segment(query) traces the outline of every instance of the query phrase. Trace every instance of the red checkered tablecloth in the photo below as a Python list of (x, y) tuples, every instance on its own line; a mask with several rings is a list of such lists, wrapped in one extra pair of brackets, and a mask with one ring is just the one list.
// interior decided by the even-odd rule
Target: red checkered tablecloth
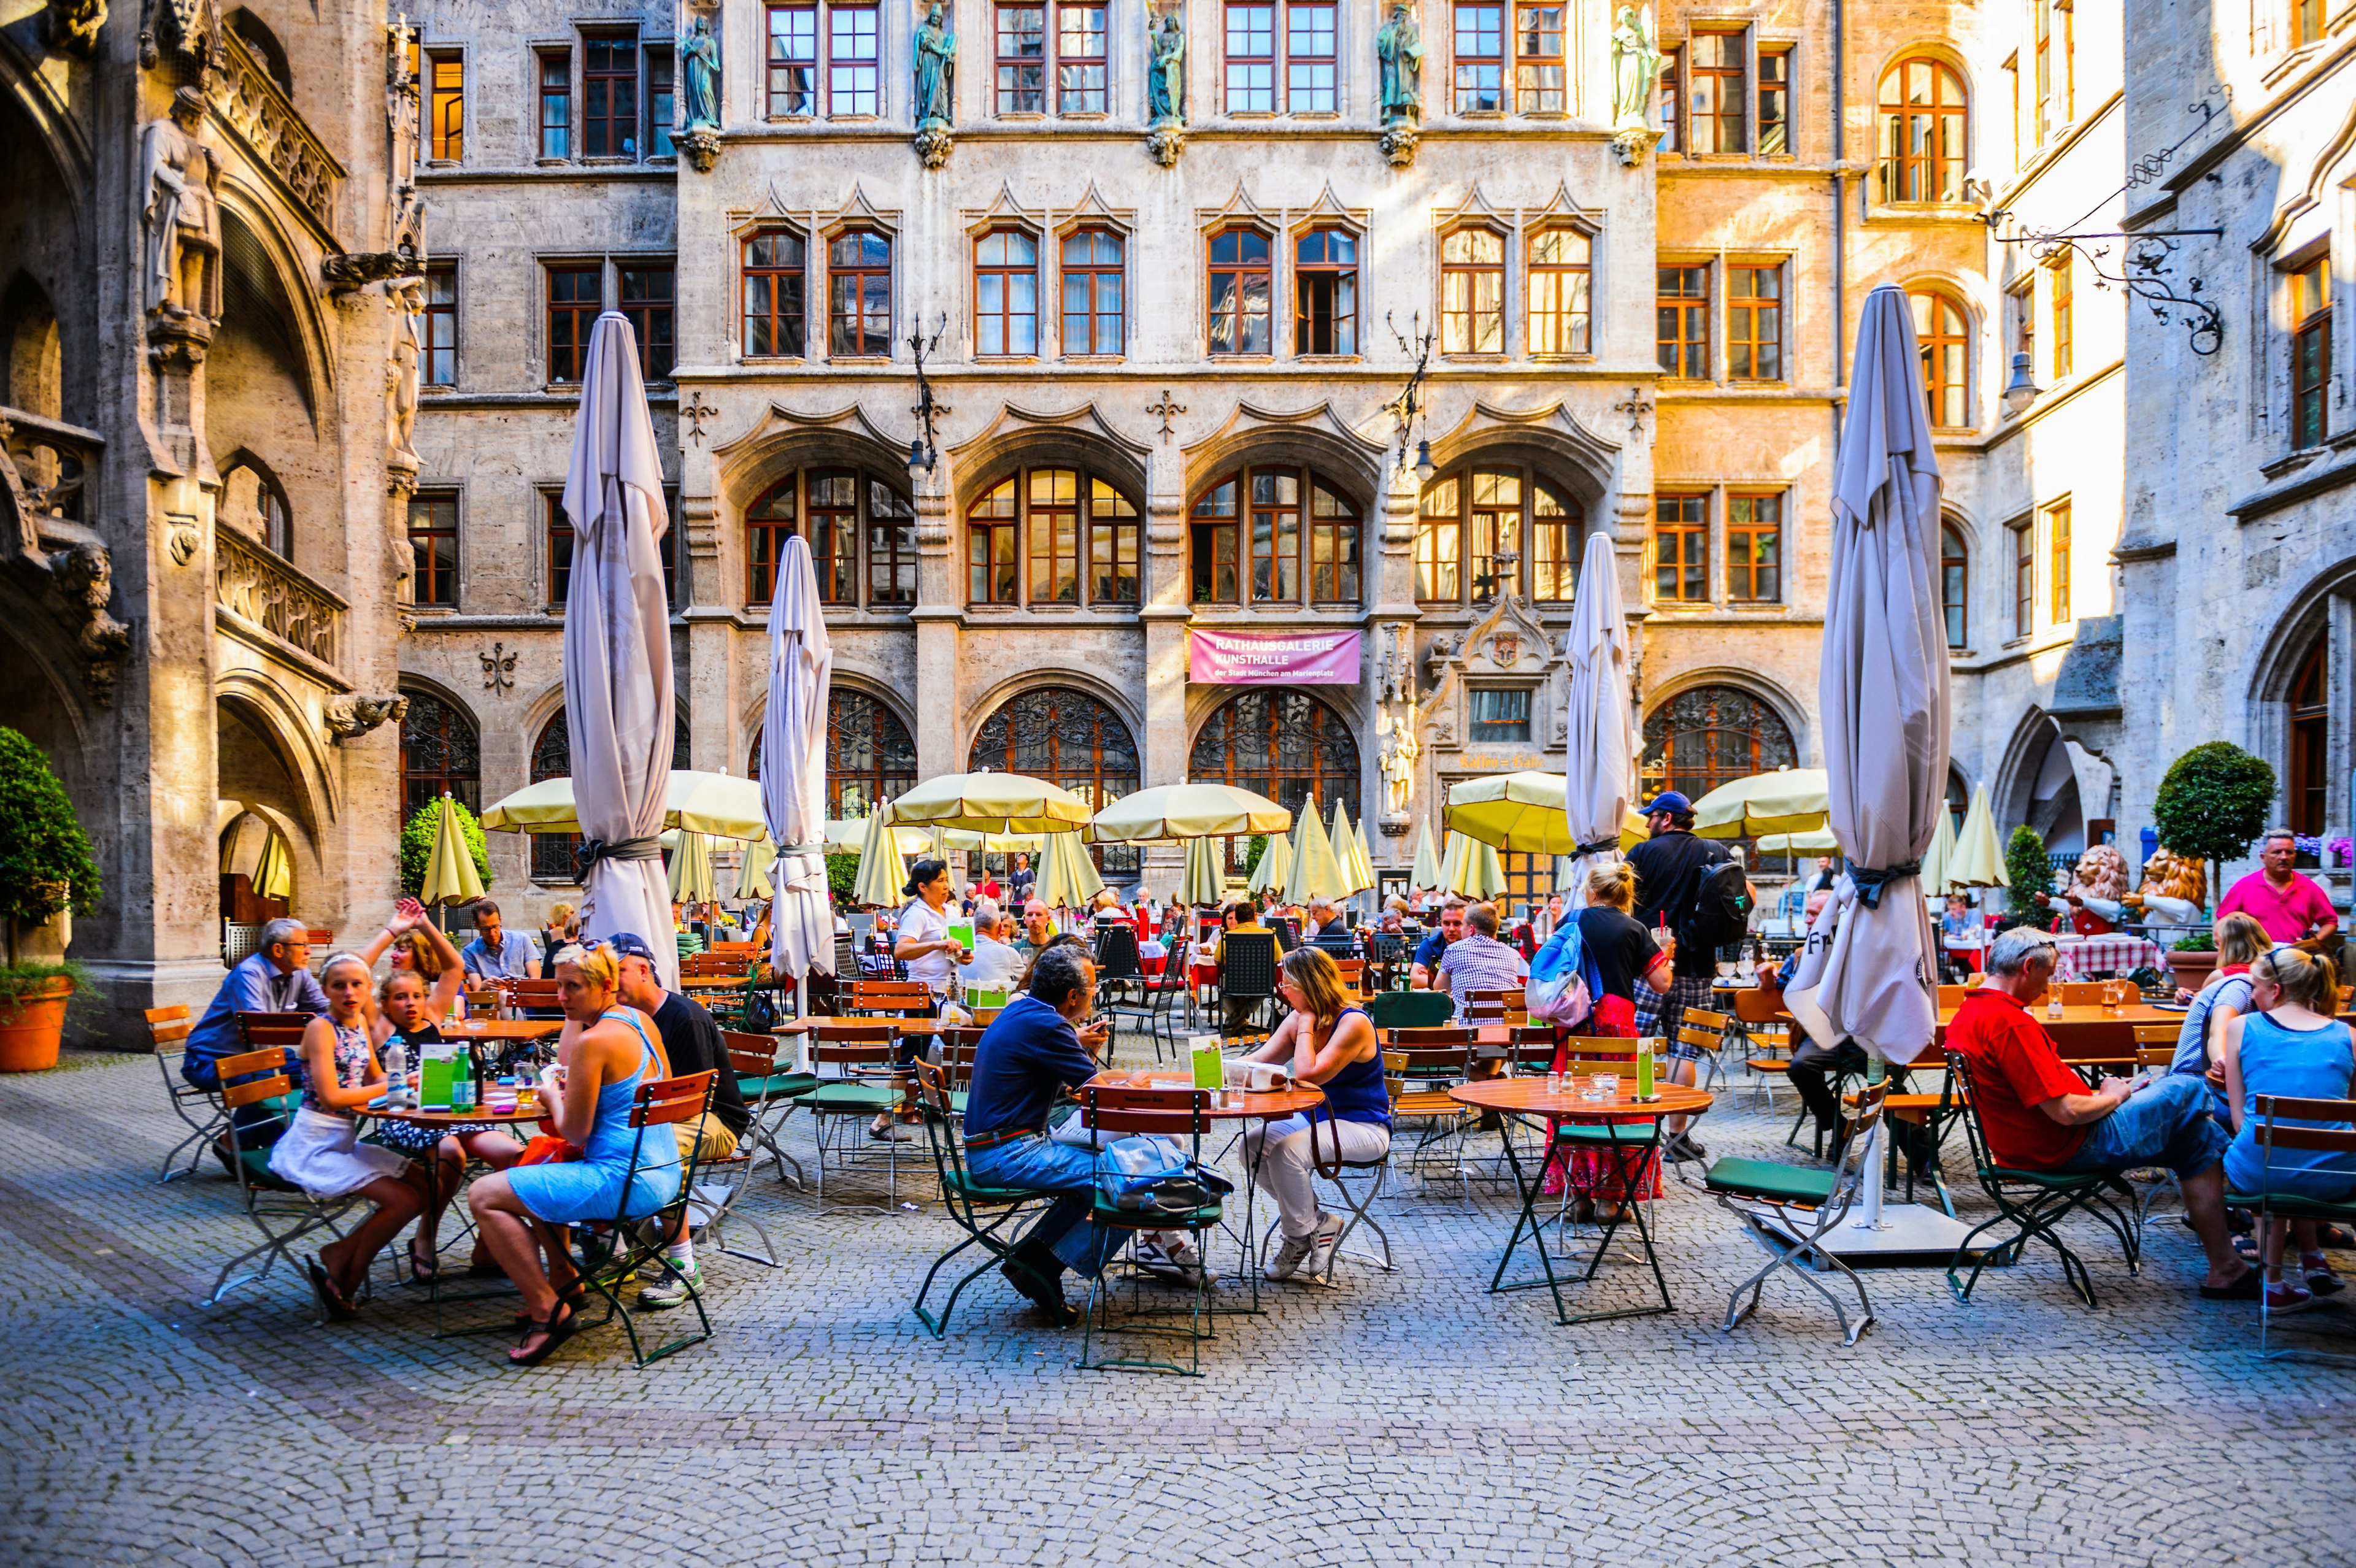
[(2140, 967), (2165, 968), (2165, 956), (2159, 946), (2147, 939), (2123, 933), (2115, 933), (2059, 944), (2059, 963), (2054, 977), (2061, 980), (2085, 980), (2104, 973), (2128, 974)]

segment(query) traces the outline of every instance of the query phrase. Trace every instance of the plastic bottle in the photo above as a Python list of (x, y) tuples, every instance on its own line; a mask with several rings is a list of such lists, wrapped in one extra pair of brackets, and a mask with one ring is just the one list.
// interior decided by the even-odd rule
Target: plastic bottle
[(1656, 1075), (1655, 1060), (1651, 1040), (1647, 1038), (1640, 1040), (1635, 1059), (1636, 1093), (1640, 1100), (1649, 1101), (1656, 1095)]
[(471, 1048), (463, 1043), (458, 1046), (456, 1058), (454, 1061), (451, 1094), (451, 1107), (454, 1112), (468, 1112), (475, 1108), (477, 1096), (477, 1072)]
[(387, 1080), (386, 1103), (388, 1109), (405, 1109), (407, 1090), (406, 1078), (407, 1067), (406, 1051), (401, 1036), (395, 1035), (388, 1041), (382, 1059)]

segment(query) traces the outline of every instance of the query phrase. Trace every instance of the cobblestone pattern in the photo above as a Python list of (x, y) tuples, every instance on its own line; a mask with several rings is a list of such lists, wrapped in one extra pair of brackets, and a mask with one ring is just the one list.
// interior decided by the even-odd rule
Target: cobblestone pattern
[[(937, 1211), (811, 1213), (808, 1198), (766, 1182), (744, 1201), (776, 1239), (783, 1268), (705, 1258), (718, 1339), (638, 1372), (615, 1328), (584, 1334), (535, 1371), (504, 1369), (499, 1338), (433, 1339), (431, 1314), (380, 1265), (377, 1299), (357, 1324), (315, 1327), (302, 1280), (283, 1270), (214, 1309), (198, 1305), (215, 1267), (246, 1233), (225, 1180), (152, 1182), (176, 1130), (151, 1062), (82, 1059), (80, 1071), (0, 1083), (0, 1225), (16, 1243), (0, 1290), (13, 1356), (0, 1562), (76, 1563), (964, 1563), (1104, 1562), (1793, 1564), (1951, 1561), (2062, 1565), (2343, 1563), (2355, 1520), (2356, 1415), (2347, 1371), (2255, 1360), (2252, 1309), (2196, 1300), (2199, 1249), (2170, 1216), (2157, 1222), (2141, 1279), (2091, 1224), (2079, 1231), (2104, 1306), (2086, 1312), (2047, 1259), (1986, 1276), (1969, 1307), (1954, 1304), (1937, 1270), (1870, 1276), (1879, 1324), (1849, 1350), (1812, 1294), (1787, 1282), (1731, 1337), (1715, 1328), (1728, 1292), (1757, 1258), (1722, 1211), (1672, 1184), (1657, 1210), (1676, 1316), (1558, 1328), (1541, 1293), (1492, 1298), (1483, 1291), (1511, 1217), (1502, 1194), (1462, 1207), (1452, 1188), (1383, 1200), (1398, 1272), (1345, 1265), (1333, 1289), (1270, 1287), (1265, 1315), (1222, 1318), (1199, 1381), (1076, 1371), (1076, 1338), (1033, 1328), (995, 1279), (976, 1285), (937, 1345), (907, 1312), (917, 1279), (952, 1232)], [(1750, 1113), (1725, 1097), (1701, 1127), (1716, 1151), (1780, 1155), (1788, 1114)], [(1650, 1280), (1617, 1263), (1579, 1291), (1582, 1305), (1633, 1305)]]

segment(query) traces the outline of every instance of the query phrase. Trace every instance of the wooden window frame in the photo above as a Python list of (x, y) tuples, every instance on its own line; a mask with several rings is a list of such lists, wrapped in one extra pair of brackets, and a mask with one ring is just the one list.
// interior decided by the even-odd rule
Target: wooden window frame
[(2033, 517), (2008, 526), (2012, 553), (2013, 599), (2013, 638), (2031, 636), (2035, 631), (2036, 592), (2036, 554), (2035, 524)]
[[(1881, 204), (1894, 206), (1929, 206), (1963, 200), (1962, 181), (1970, 161), (1969, 90), (1956, 68), (1936, 56), (1917, 54), (1901, 58), (1882, 75), (1876, 99), (1877, 132), (1876, 176)], [(1923, 104), (1908, 103), (1907, 72), (1918, 65), (1930, 72), (1931, 101)], [(1951, 103), (1944, 95), (1951, 83), (1956, 95)], [(1927, 137), (1917, 151), (1916, 135), (1927, 132)], [(1954, 149), (1949, 151), (1949, 130), (1953, 131)]]
[(2330, 434), (2329, 410), (2332, 377), (2331, 332), (2333, 317), (2329, 258), (2328, 252), (2312, 258), (2289, 270), (2286, 283), (2287, 301), (2291, 446), (2297, 451), (2321, 444)]
[[(1707, 490), (1655, 492), (1649, 563), (1655, 603), (1709, 605), (1710, 569), (1711, 494)], [(1671, 507), (1693, 509), (1695, 516), (1666, 517), (1663, 513)], [(1665, 560), (1662, 554), (1663, 545), (1674, 539), (1676, 548)], [(1674, 592), (1661, 592), (1665, 571)], [(1698, 592), (1687, 593), (1690, 587), (1697, 587)]]
[[(1136, 503), (1100, 475), (1083, 471), (1087, 512), (1083, 521), (1082, 591), (1085, 603), (1093, 607), (1133, 607), (1142, 604), (1142, 517)], [(1117, 586), (1125, 581), (1129, 589), (1125, 593)], [(1108, 581), (1116, 585), (1107, 591)]]
[[(631, 161), (642, 157), (638, 99), (642, 71), (638, 36), (636, 32), (590, 31), (583, 34), (582, 156), (591, 159)], [(605, 105), (603, 115), (595, 112), (602, 85)], [(607, 64), (601, 69), (594, 64), (602, 48)], [(613, 63), (617, 59), (627, 60), (626, 71)], [(609, 144), (603, 152), (598, 145), (601, 134)]]
[(1513, 0), (1451, 0), (1450, 27), (1451, 72), (1450, 106), (1455, 114), (1486, 116), (1504, 114), (1512, 101), (1507, 65), (1514, 23)]
[[(824, 79), (821, 6), (814, 4), (766, 5), (764, 96), (766, 118), (816, 118), (823, 114), (822, 82)], [(781, 42), (788, 51), (806, 43), (807, 54), (780, 53)], [(807, 37), (798, 37), (794, 24), (807, 22)], [(782, 32), (778, 25), (781, 16), (788, 23)], [(801, 101), (798, 108), (793, 101), (798, 95)], [(794, 73), (802, 73), (798, 85)]]
[[(1569, 80), (1567, 44), (1574, 7), (1567, 0), (1513, 0), (1512, 107), (1517, 115), (1552, 117), (1569, 112)], [(1554, 12), (1555, 24), (1550, 33), (1529, 18), (1543, 12)], [(1550, 53), (1526, 47), (1551, 36), (1555, 47)], [(1551, 84), (1543, 79), (1549, 69), (1555, 73)]]
[[(412, 564), (412, 602), (419, 607), (455, 610), (458, 604), (459, 577), (463, 563), (461, 540), (462, 506), (459, 492), (445, 491), (421, 491), (411, 496), (406, 514), (405, 536), (411, 547)], [(448, 564), (445, 571), (436, 562), (431, 541), (448, 539)], [(441, 515), (434, 509), (446, 507), (446, 527)], [(425, 508), (425, 527), (420, 528), (421, 508)]]
[(2285, 778), (2288, 824), (2296, 834), (2319, 837), (2329, 826), (2331, 795), (2329, 754), (2330, 717), (2329, 688), (2326, 666), (2329, 639), (2321, 637), (2297, 667), (2286, 693), (2287, 763)]
[(2069, 625), (2074, 618), (2073, 608), (2072, 510), (2072, 500), (2066, 497), (2041, 507), (2040, 517), (2050, 580), (2048, 589), (2051, 623), (2057, 627)]
[(1783, 603), (1785, 585), (1783, 579), (1784, 493), (1781, 491), (1730, 490), (1726, 497), (1726, 592), (1729, 603), (1773, 604)]
[[(859, 358), (889, 358), (893, 351), (894, 235), (874, 226), (853, 224), (829, 234), (826, 240), (827, 280), (826, 308), (828, 357), (832, 359)], [(862, 258), (851, 264), (837, 263), (835, 247), (862, 236), (881, 241), (884, 254), (880, 263), (872, 263)], [(868, 324), (871, 314), (866, 281), (880, 277), (884, 286), (880, 338), (873, 336)], [(847, 313), (840, 308), (838, 281), (860, 280), (853, 293), (854, 307)], [(843, 347), (845, 327), (851, 328), (850, 347)]]
[[(1440, 235), (1440, 354), (1452, 357), (1492, 357), (1505, 355), (1508, 347), (1506, 272), (1510, 245), (1505, 232), (1484, 222), (1467, 222), (1450, 227)], [(1470, 236), (1482, 236), (1496, 244), (1494, 261), (1451, 260), (1448, 250), (1455, 241)], [(1480, 298), (1481, 285), (1484, 281), (1494, 288), (1494, 298), (1485, 307)], [(1494, 321), (1494, 331), (1483, 347), (1480, 328), (1484, 319)]]
[[(1280, 112), (1291, 115), (1336, 115), (1342, 109), (1342, 85), (1339, 69), (1339, 48), (1343, 31), (1342, 8), (1337, 0), (1285, 0), (1280, 42), (1283, 57), (1279, 77), (1283, 85)], [(1299, 47), (1305, 37), (1313, 47)], [(1296, 28), (1296, 18), (1307, 25)]]
[(458, 317), (458, 282), (455, 261), (428, 264), (422, 292), (423, 309), (416, 315), (422, 386), (454, 387), (456, 383), (455, 370)]
[(2074, 374), (2074, 279), (2073, 252), (2066, 247), (2045, 269), (2049, 284), (2049, 308), (2051, 325), (2051, 375), (2056, 383)]
[[(1086, 517), (1089, 499), (1087, 477), (1079, 468), (1050, 464), (1022, 469), (1018, 496), (1022, 524), (1025, 603), (1034, 607), (1046, 604), (1079, 605), (1083, 601)], [(1041, 494), (1042, 483), (1063, 477), (1069, 478), (1070, 494)]]
[[(1055, 0), (1052, 37), (1055, 111), (1061, 117), (1095, 117), (1108, 113), (1112, 103), (1108, 43), (1112, 6), (1105, 0)], [(1080, 15), (1083, 26), (1066, 27), (1066, 17)], [(1093, 38), (1093, 51), (1074, 43)], [(1093, 29), (1085, 25), (1087, 13), (1095, 14)]]
[[(883, 75), (884, 48), (881, 5), (829, 3), (823, 21), (827, 115), (832, 119), (873, 119), (883, 116), (887, 101)], [(844, 55), (838, 50), (840, 23), (847, 25), (849, 37), (854, 42), (865, 39), (867, 53)], [(863, 31), (858, 24), (862, 12), (869, 21)]]
[[(1463, 604), (1469, 587), (1468, 528), (1465, 518), (1465, 491), (1470, 471), (1468, 467), (1436, 475), (1420, 488), (1416, 522), (1416, 593), (1419, 603)], [(1453, 498), (1446, 511), (1437, 509), (1443, 496)], [(1442, 543), (1452, 543), (1453, 550), (1442, 550)]]
[[(1189, 504), (1189, 582), (1193, 603), (1353, 608), (1363, 605), (1365, 580), (1364, 509), (1344, 488), (1307, 464), (1243, 464), (1200, 484)], [(1236, 598), (1200, 596), (1194, 587), (1205, 580), (1203, 569), (1207, 543), (1212, 594), (1215, 595), (1219, 563), (1218, 535), (1226, 533), (1236, 575)], [(1293, 500), (1258, 501), (1254, 481), (1260, 477), (1292, 480)], [(1317, 578), (1323, 567), (1339, 594), (1344, 570), (1355, 574), (1356, 595), (1327, 599), (1319, 593)], [(1223, 487), (1233, 486), (1234, 511), (1224, 516), (1204, 510)], [(1321, 493), (1329, 495), (1344, 510), (1322, 516), (1317, 509)], [(1269, 526), (1263, 549), (1256, 514), (1265, 514)], [(1283, 549), (1282, 519), (1291, 518), (1290, 553)], [(1293, 592), (1283, 592), (1284, 566), (1290, 560)], [(1264, 594), (1259, 589), (1263, 563), (1269, 588)], [(1320, 542), (1330, 546), (1321, 562)]]
[(1969, 607), (1970, 549), (1961, 527), (1951, 519), (1942, 524), (1941, 595), (1949, 648), (1959, 650), (1968, 647), (1970, 632)]
[[(913, 500), (873, 474), (862, 472), (860, 477), (862, 523), (865, 532), (865, 603), (870, 610), (900, 611), (911, 608), (916, 603), (919, 559)], [(895, 507), (891, 515), (879, 518), (875, 510), (875, 494), (880, 487), (889, 493)]]
[(1684, 52), (1682, 46), (1663, 48), (1655, 91), (1662, 130), (1658, 151), (1675, 153), (1685, 149), (1683, 125), (1685, 101), (1683, 87)]
[[(1708, 382), (1714, 371), (1711, 325), (1713, 280), (1709, 262), (1656, 262), (1656, 362), (1665, 379), (1687, 382)], [(1699, 293), (1686, 292), (1688, 286), (1697, 283)], [(1677, 292), (1667, 292), (1673, 281)]]
[[(1114, 358), (1125, 354), (1127, 236), (1119, 231), (1098, 224), (1066, 231), (1056, 240), (1061, 352), (1068, 357)], [(1069, 245), (1079, 239), (1110, 239), (1118, 258), (1108, 262), (1090, 257), (1076, 264), (1069, 260)], [(1076, 315), (1071, 310), (1071, 285), (1079, 281), (1085, 289), (1084, 310)], [(1114, 345), (1109, 350), (1099, 347), (1100, 329), (1109, 317)], [(1104, 309), (1105, 281), (1111, 280), (1113, 301), (1110, 310)], [(1075, 347), (1072, 329), (1076, 319), (1083, 327), (1079, 347)]]
[[(1039, 354), (1039, 235), (1017, 225), (997, 225), (974, 237), (970, 253), (972, 265), (974, 352), (979, 359), (1034, 359)], [(1031, 257), (1027, 265), (1015, 261), (985, 261), (982, 249), (996, 239), (1016, 239), (1030, 245)], [(1000, 304), (993, 311), (985, 304), (986, 282), (995, 280)], [(984, 325), (995, 323), (998, 334), (996, 347), (985, 347)], [(1026, 311), (1015, 308), (1023, 283), (1028, 283), (1030, 308)], [(1028, 343), (1021, 343), (1021, 325), (1027, 321)]]
[(552, 612), (564, 606), (569, 597), (569, 581), (575, 532), (562, 505), (562, 490), (541, 491), (544, 514), (543, 524), (544, 571), (547, 606)]
[[(1757, 98), (1756, 153), (1762, 157), (1795, 156), (1793, 114), (1795, 89), (1794, 79), (1796, 48), (1790, 43), (1762, 44), (1757, 52), (1756, 87)], [(1777, 68), (1771, 78), (1770, 62)]]
[[(1280, 112), (1280, 80), (1281, 6), (1279, 0), (1226, 0), (1221, 16), (1222, 61), (1221, 110), (1229, 116), (1271, 115)], [(1262, 16), (1266, 19), (1264, 53), (1257, 51), (1262, 30), (1253, 24)], [(1265, 70), (1264, 81), (1247, 73), (1257, 70)], [(1265, 104), (1249, 101), (1265, 95)], [(1248, 47), (1238, 48), (1239, 38)]]
[[(669, 383), (676, 361), (676, 266), (669, 259), (648, 261), (632, 260), (617, 263), (617, 311), (629, 320), (637, 347), (642, 379), (648, 383)], [(633, 298), (634, 280), (638, 297)]]
[(464, 54), (456, 50), (428, 50), (424, 57), (428, 76), (428, 157), (434, 162), (456, 163), (464, 161), (466, 105)]
[[(1359, 351), (1358, 316), (1361, 238), (1355, 229), (1339, 223), (1320, 223), (1293, 235), (1295, 302), (1293, 351), (1297, 357), (1355, 357)], [(1325, 289), (1325, 347), (1315, 347), (1317, 314), (1312, 292), (1321, 282)], [(1313, 261), (1303, 259), (1303, 248), (1320, 238), (1326, 241), (1323, 259)], [(1349, 254), (1345, 261), (1332, 260), (1335, 238), (1346, 244)]]
[(675, 157), (677, 149), (671, 136), (677, 113), (676, 55), (669, 47), (648, 46), (644, 49), (643, 69), (645, 108), (643, 155), (650, 158)]
[[(547, 336), (545, 366), (547, 385), (578, 385), (584, 371), (589, 342), (595, 320), (604, 309), (603, 288), (605, 267), (603, 262), (563, 261), (543, 263), (543, 286), (545, 293), (544, 325)], [(558, 279), (580, 280), (584, 277), (594, 279), (593, 297), (586, 303), (558, 299)], [(573, 340), (561, 348), (558, 342), (560, 323)]]
[[(1263, 358), (1273, 355), (1273, 293), (1275, 238), (1268, 229), (1248, 223), (1227, 223), (1207, 236), (1205, 250), (1205, 324), (1207, 352), (1213, 357)], [(1223, 278), (1233, 279), (1236, 302), (1228, 347), (1220, 347), (1220, 283)], [(1256, 265), (1248, 257), (1247, 244), (1238, 244), (1237, 260), (1223, 261), (1217, 259), (1221, 242), (1232, 237), (1246, 242), (1256, 240), (1261, 251)], [(1256, 316), (1261, 329), (1258, 347), (1246, 347), (1245, 335)], [(1261, 304), (1257, 314), (1248, 308), (1253, 280), (1258, 279)]]
[[(1704, 27), (1691, 29), (1685, 52), (1687, 73), (1685, 109), (1687, 124), (1688, 152), (1695, 155), (1747, 155), (1751, 151), (1749, 92), (1751, 77), (1749, 32), (1742, 27)], [(1703, 64), (1703, 40), (1724, 40), (1725, 54), (1713, 63)], [(1715, 108), (1704, 107), (1700, 90), (1704, 82), (1708, 82)]]
[[(1783, 351), (1785, 302), (1783, 263), (1737, 261), (1727, 264), (1728, 377), (1732, 381), (1777, 385), (1789, 379)], [(1762, 276), (1769, 282), (1773, 293), (1762, 294), (1756, 291)]]
[[(991, 103), (995, 118), (1043, 117), (1046, 110), (1051, 57), (1050, 28), (1054, 19), (1049, 0), (999, 0), (991, 8), (993, 54), (992, 59)], [(1028, 16), (1032, 30), (1026, 35), (1020, 23)], [(1035, 52), (1025, 53), (1023, 47), (1026, 40), (1035, 46)]]
[[(1482, 685), (1467, 687), (1466, 720), (1468, 743), (1526, 743), (1531, 740), (1535, 691), (1528, 686)], [(1517, 718), (1510, 713), (1503, 719), (1481, 717), (1483, 699), (1520, 698), (1520, 710)]]
[[(1928, 313), (1920, 311), (1917, 325), (1917, 340), (1922, 357), (1927, 416), (1933, 429), (1964, 430), (1974, 428), (1974, 404), (1971, 381), (1972, 318), (1961, 298), (1941, 287), (1929, 287), (1907, 291), (1911, 310), (1919, 300), (1931, 302)], [(1941, 305), (1953, 310), (1959, 325), (1953, 333), (1941, 329), (1938, 314)], [(1960, 416), (1953, 421), (1941, 417), (1950, 411), (1947, 392), (1956, 388), (1954, 411)], [(1957, 369), (1953, 379), (1945, 373), (1950, 363)]]
[[(537, 51), (538, 79), (535, 86), (540, 143), (539, 157), (542, 161), (565, 161), (573, 157), (574, 127), (573, 60), (570, 49), (545, 49)], [(552, 108), (558, 112), (552, 121)]]
[[(1524, 308), (1526, 351), (1534, 357), (1554, 358), (1587, 356), (1592, 352), (1592, 236), (1572, 223), (1559, 222), (1540, 225), (1526, 234)], [(1546, 241), (1561, 236), (1575, 240), (1585, 259), (1578, 261), (1558, 261), (1540, 259)]]
[[(803, 358), (808, 351), (808, 294), (809, 242), (805, 235), (794, 229), (771, 227), (756, 229), (741, 237), (739, 243), (739, 315), (742, 354), (747, 359)], [(754, 265), (754, 247), (765, 239), (788, 240), (799, 248), (799, 259), (788, 265)], [(755, 279), (770, 280), (770, 309), (756, 315), (752, 306)], [(755, 351), (755, 322), (767, 322), (771, 347), (767, 352)], [(790, 283), (798, 300), (789, 312), (784, 301)]]

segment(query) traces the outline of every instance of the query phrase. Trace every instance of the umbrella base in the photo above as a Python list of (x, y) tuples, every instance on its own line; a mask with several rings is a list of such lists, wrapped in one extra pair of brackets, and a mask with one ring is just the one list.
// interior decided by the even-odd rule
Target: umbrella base
[[(1947, 1268), (1956, 1261), (1956, 1248), (1971, 1232), (1971, 1226), (1950, 1218), (1934, 1208), (1915, 1204), (1885, 1204), (1881, 1214), (1883, 1229), (1862, 1229), (1862, 1205), (1853, 1209), (1826, 1237), (1821, 1246), (1852, 1269), (1886, 1268)], [(1794, 1243), (1791, 1232), (1772, 1210), (1751, 1209), (1744, 1215), (1754, 1231), (1782, 1251)], [(1975, 1248), (1961, 1260), (1966, 1264), (1979, 1264), (1983, 1249)], [(1822, 1271), (1825, 1265), (1811, 1258), (1803, 1264)], [(1988, 1266), (2000, 1266), (2001, 1260), (1991, 1259)]]

